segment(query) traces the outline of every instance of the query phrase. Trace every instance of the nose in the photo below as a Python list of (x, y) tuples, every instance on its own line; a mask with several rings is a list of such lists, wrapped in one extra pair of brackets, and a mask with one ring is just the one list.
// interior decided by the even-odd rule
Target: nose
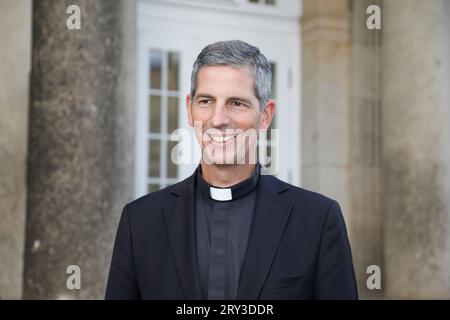
[(230, 121), (227, 108), (226, 109), (226, 104), (222, 102), (217, 102), (214, 109), (211, 120), (211, 125), (215, 128), (219, 128), (226, 127), (229, 125)]

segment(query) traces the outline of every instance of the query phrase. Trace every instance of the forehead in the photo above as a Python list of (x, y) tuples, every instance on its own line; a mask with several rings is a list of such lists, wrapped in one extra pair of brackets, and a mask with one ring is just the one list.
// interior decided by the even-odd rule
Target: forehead
[(254, 83), (253, 74), (250, 68), (244, 67), (236, 67), (226, 65), (228, 66), (204, 66), (199, 71), (197, 79), (197, 88), (196, 93), (206, 93), (216, 95), (238, 94), (245, 95), (254, 95)]

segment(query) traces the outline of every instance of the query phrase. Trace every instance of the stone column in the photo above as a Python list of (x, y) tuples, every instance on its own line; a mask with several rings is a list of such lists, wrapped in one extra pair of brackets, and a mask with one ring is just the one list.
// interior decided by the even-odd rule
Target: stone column
[[(117, 220), (123, 205), (132, 198), (133, 172), (134, 95), (135, 33), (135, 2), (128, 0), (113, 1), (107, 0), (36, 0), (33, 4), (33, 47), (29, 136), (28, 189), (24, 297), (29, 299), (102, 298), (104, 294)], [(81, 30), (70, 30), (66, 28), (66, 8), (73, 3), (81, 7)], [(68, 290), (66, 269), (70, 265), (78, 265), (81, 270), (81, 290)]]
[(386, 266), (384, 272), (387, 298), (450, 298), (450, 111), (450, 3), (446, 0), (423, 1), (419, 0), (385, 0), (383, 4), (383, 47), (382, 51), (383, 133), (385, 176), (385, 260)]
[(381, 7), (381, 0), (357, 0), (352, 2), (352, 17), (351, 34), (352, 48), (351, 71), (351, 101), (349, 117), (350, 141), (349, 145), (350, 159), (350, 170), (349, 192), (352, 213), (349, 231), (353, 236), (352, 248), (360, 298), (365, 299), (379, 298), (383, 296), (384, 285), (381, 283), (381, 289), (368, 289), (366, 284), (368, 276), (367, 267), (371, 265), (378, 265), (383, 271), (383, 223), (382, 150), (382, 139), (381, 72), (381, 30), (368, 30), (366, 22), (369, 15), (365, 12), (370, 5), (377, 5)]
[(349, 133), (348, 114), (350, 102), (350, 48), (349, 15), (348, 0), (307, 0), (303, 2), (302, 31), (303, 82), (302, 97), (302, 186), (323, 193), (338, 200), (342, 206), (346, 215), (349, 214), (348, 181), (348, 141)]
[(29, 76), (31, 65), (31, 1), (1, 0), (0, 5), (0, 143), (0, 299), (20, 299), (22, 295), (23, 261), (25, 222), (26, 192), (26, 168), (28, 117)]
[(308, 189), (322, 193), (339, 201), (348, 226), (351, 230), (351, 213), (349, 187), (349, 126), (351, 62), (350, 29), (350, 15), (349, 0), (304, 0), (303, 4), (302, 29), (302, 66), (303, 70), (302, 107), (302, 186)]

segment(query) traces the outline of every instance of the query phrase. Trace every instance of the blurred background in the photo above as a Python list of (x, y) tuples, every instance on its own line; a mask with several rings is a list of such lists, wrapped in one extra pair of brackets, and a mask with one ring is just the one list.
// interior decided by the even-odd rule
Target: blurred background
[[(197, 163), (174, 165), (169, 154), (176, 143), (169, 134), (178, 128), (188, 128), (184, 99), (190, 88), (190, 72), (196, 56), (205, 45), (221, 40), (240, 39), (259, 47), (271, 62), (274, 73), (272, 96), (279, 103), (272, 128), (279, 128), (279, 157), (273, 157), (278, 177), (295, 185), (322, 193), (339, 201), (343, 210), (351, 243), (361, 299), (450, 298), (450, 0), (40, 0), (0, 0), (0, 299), (103, 299), (117, 222), (123, 206), (137, 197), (177, 182), (191, 174)], [(69, 290), (66, 285), (69, 265), (78, 265), (81, 271), (81, 290)], [(369, 5), (377, 5), (381, 10), (381, 29), (368, 29)], [(80, 7), (80, 29), (69, 29), (66, 24), (72, 15), (66, 11), (71, 4)], [(381, 287), (368, 289), (368, 266), (380, 267)]]

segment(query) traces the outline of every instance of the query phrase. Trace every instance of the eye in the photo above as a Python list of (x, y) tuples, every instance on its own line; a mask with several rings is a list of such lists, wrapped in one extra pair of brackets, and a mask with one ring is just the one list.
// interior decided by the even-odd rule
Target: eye
[(204, 105), (211, 103), (211, 99), (201, 99), (197, 102), (199, 103), (197, 104)]
[(232, 101), (232, 106), (240, 108), (248, 107), (247, 106), (246, 104), (236, 100)]

